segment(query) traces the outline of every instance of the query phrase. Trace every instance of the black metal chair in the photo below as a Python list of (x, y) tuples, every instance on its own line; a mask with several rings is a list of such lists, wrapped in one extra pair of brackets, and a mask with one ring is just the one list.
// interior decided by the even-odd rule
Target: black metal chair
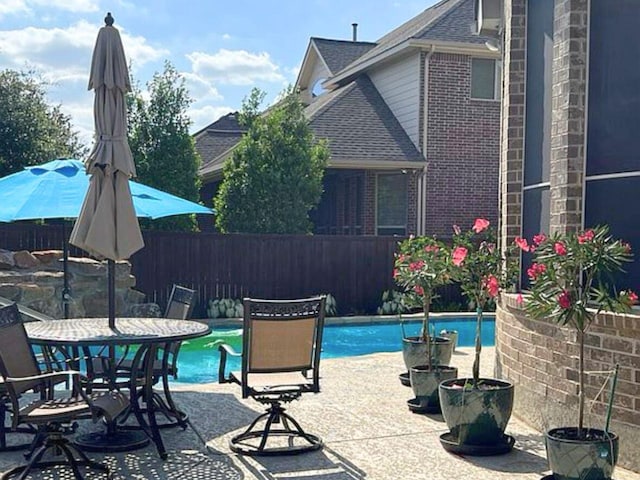
[[(324, 444), (318, 436), (305, 432), (297, 421), (287, 413), (282, 405), (297, 399), (304, 393), (316, 393), (320, 392), (319, 377), (319, 367), (325, 310), (325, 296), (298, 300), (270, 300), (244, 299), (243, 339), (243, 350), (241, 354), (237, 353), (227, 344), (219, 345), (220, 354), (219, 383), (235, 382), (241, 386), (243, 399), (250, 397), (267, 406), (266, 412), (257, 417), (246, 430), (230, 439), (230, 447), (234, 452), (249, 455), (272, 455), (297, 454), (319, 449)], [(242, 370), (225, 375), (227, 355), (242, 356)]]
[[(91, 395), (85, 395), (80, 387), (79, 372), (71, 370), (43, 373), (39, 369), (35, 355), (30, 344), (16, 304), (0, 309), (0, 370), (11, 407), (12, 425), (14, 430), (21, 425), (35, 425), (38, 431), (28, 456), (28, 462), (24, 465), (16, 467), (4, 473), (0, 479), (8, 479), (18, 475), (20, 479), (26, 478), (29, 472), (34, 469), (43, 469), (60, 465), (69, 465), (75, 478), (80, 480), (84, 478), (79, 467), (84, 466), (109, 473), (107, 465), (90, 460), (87, 456), (72, 445), (65, 435), (72, 432), (74, 420), (91, 417), (95, 422), (102, 418), (112, 422), (128, 405), (127, 397), (118, 392), (107, 392)], [(72, 396), (58, 396), (61, 392), (53, 390), (56, 381), (63, 377), (71, 377), (74, 385)], [(21, 395), (32, 390), (40, 393), (40, 398), (21, 405)], [(47, 451), (53, 455), (53, 460), (42, 461)]]

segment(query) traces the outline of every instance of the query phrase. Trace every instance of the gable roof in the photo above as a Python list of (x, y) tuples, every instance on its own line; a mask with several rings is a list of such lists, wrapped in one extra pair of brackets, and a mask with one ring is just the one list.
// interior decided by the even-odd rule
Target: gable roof
[(477, 35), (474, 30), (475, 20), (474, 0), (442, 0), (377, 40), (376, 46), (362, 55), (335, 75), (334, 79), (330, 79), (327, 83), (332, 84), (347, 81), (377, 57), (382, 56), (397, 48), (433, 44), (450, 44), (460, 47), (464, 45), (489, 52), (484, 43), (491, 41), (490, 37)]
[(314, 44), (325, 63), (329, 69), (332, 75), (338, 72), (367, 52), (375, 47), (377, 43), (369, 42), (339, 40), (311, 37), (310, 41)]
[(246, 130), (239, 125), (237, 118), (238, 112), (233, 112), (222, 117), (198, 132), (194, 135), (195, 141), (195, 146), (203, 162), (201, 169), (207, 167), (219, 156), (237, 144)]
[(363, 167), (376, 168), (376, 162), (393, 162), (397, 163), (416, 162), (424, 162), (425, 160), (406, 133), (367, 75), (362, 75), (348, 85), (323, 95), (305, 109), (305, 113), (310, 121), (310, 125), (317, 138), (324, 138), (328, 140), (331, 157), (329, 162), (330, 166), (344, 162)]

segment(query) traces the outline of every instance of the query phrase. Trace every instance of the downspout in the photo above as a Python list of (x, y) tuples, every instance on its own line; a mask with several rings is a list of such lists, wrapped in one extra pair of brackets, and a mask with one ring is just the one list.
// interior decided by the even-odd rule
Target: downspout
[(427, 180), (428, 160), (427, 155), (428, 127), (428, 106), (429, 84), (429, 66), (430, 60), (435, 51), (435, 46), (432, 45), (429, 50), (425, 58), (424, 89), (423, 115), (424, 119), (423, 124), (423, 130), (422, 153), (427, 161), (421, 173), (419, 184), (419, 206), (417, 232), (420, 235), (426, 235), (426, 213), (427, 203), (426, 199), (427, 195)]

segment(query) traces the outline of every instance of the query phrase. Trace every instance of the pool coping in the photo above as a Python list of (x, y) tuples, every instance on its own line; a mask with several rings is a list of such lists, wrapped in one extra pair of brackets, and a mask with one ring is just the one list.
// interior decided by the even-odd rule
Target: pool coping
[[(324, 320), (326, 325), (342, 325), (357, 324), (380, 323), (395, 323), (400, 321), (399, 315), (368, 315), (366, 316), (328, 317)], [(430, 314), (430, 319), (437, 321), (445, 321), (454, 319), (467, 318), (476, 320), (476, 312), (438, 312)], [(217, 319), (200, 319), (196, 321), (206, 323), (210, 328), (219, 327), (241, 327), (243, 322), (242, 318), (219, 318)], [(401, 320), (414, 321), (421, 320), (423, 316), (422, 312), (402, 315)], [(485, 318), (495, 318), (495, 312), (484, 312)]]

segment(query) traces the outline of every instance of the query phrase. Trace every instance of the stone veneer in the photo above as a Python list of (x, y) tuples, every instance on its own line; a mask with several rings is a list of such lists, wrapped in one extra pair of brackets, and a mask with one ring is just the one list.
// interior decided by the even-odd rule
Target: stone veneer
[[(26, 251), (13, 252), (0, 249), (0, 296), (55, 318), (63, 318), (64, 314), (61, 300), (64, 281), (62, 258), (62, 252), (55, 250), (30, 252)], [(69, 308), (70, 317), (105, 317), (108, 311), (107, 294), (107, 271), (106, 264), (92, 259), (71, 257), (68, 262), (69, 282), (71, 293)], [(160, 310), (157, 304), (145, 303), (145, 294), (134, 289), (135, 285), (135, 277), (130, 273), (131, 267), (130, 262), (116, 262), (116, 314), (120, 316), (133, 316), (156, 317), (160, 316)]]
[[(541, 431), (556, 427), (577, 425), (578, 357), (577, 331), (543, 320), (536, 320), (527, 316), (517, 303), (515, 295), (504, 295), (496, 315), (496, 376), (515, 383), (515, 397), (514, 414)], [(597, 317), (585, 337), (585, 371), (590, 372), (610, 371), (619, 363), (619, 375), (613, 403), (611, 430), (620, 436), (620, 465), (640, 472), (640, 447), (637, 442), (640, 425), (640, 339), (637, 334), (640, 330), (640, 315), (634, 314), (625, 315), (605, 313)], [(609, 391), (606, 373), (587, 374), (585, 392), (587, 401), (585, 411), (585, 426), (604, 428)], [(596, 397), (604, 385), (603, 396)]]

